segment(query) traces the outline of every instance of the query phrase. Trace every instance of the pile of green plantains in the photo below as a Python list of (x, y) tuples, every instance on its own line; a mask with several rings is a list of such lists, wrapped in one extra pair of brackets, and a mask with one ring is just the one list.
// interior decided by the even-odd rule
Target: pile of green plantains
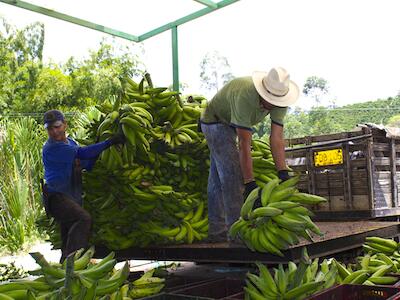
[(329, 288), (335, 284), (338, 271), (334, 264), (325, 259), (320, 265), (318, 257), (311, 261), (308, 255), (306, 248), (303, 248), (302, 256), (298, 265), (290, 261), (286, 268), (281, 264), (270, 273), (266, 266), (260, 263), (256, 263), (259, 275), (250, 273), (247, 274), (246, 285), (244, 288), (245, 294), (245, 299), (260, 300), (268, 300), (289, 299), (287, 300), (303, 299), (319, 291)]
[(135, 299), (159, 293), (163, 289), (165, 280), (164, 278), (154, 277), (154, 269), (148, 271), (138, 279), (132, 282), (128, 282), (129, 270), (127, 261), (123, 267), (117, 270), (114, 267), (117, 262), (114, 258), (114, 253), (112, 252), (96, 264), (91, 263), (91, 259), (94, 253), (93, 247), (84, 252), (80, 250), (70, 256), (63, 265), (57, 264), (51, 264), (47, 262), (43, 255), (37, 252), (30, 254), (41, 268), (29, 273), (38, 277), (33, 280), (24, 279), (11, 281), (0, 284), (0, 299), (27, 299), (31, 300), (52, 299)]
[(125, 80), (125, 92), (120, 98), (116, 98), (113, 103), (106, 102), (96, 107), (102, 113), (99, 118), (86, 125), (87, 138), (81, 142), (88, 144), (104, 140), (117, 133), (123, 133), (126, 138), (125, 144), (112, 146), (101, 154), (93, 171), (85, 173), (84, 180), (85, 195), (84, 205), (94, 219), (92, 243), (105, 245), (111, 249), (123, 249), (128, 247), (175, 243), (189, 243), (206, 238), (208, 229), (208, 221), (206, 205), (206, 192), (209, 154), (204, 137), (197, 130), (197, 121), (207, 100), (197, 97), (195, 102), (182, 104), (178, 93), (169, 91), (164, 88), (154, 88), (148, 76), (138, 84), (130, 79)]
[(319, 258), (315, 258), (312, 262), (308, 256), (306, 248), (303, 248), (303, 252), (299, 264), (289, 262), (286, 268), (281, 264), (276, 268), (268, 270), (266, 266), (260, 263), (256, 263), (258, 270), (257, 274), (251, 273), (247, 274), (246, 284), (244, 288), (245, 292), (245, 299), (256, 300), (273, 300), (284, 299), (297, 300), (304, 299), (315, 293), (328, 288), (334, 285), (345, 284), (382, 285), (392, 285), (400, 281), (400, 255), (399, 251), (400, 245), (392, 239), (387, 239), (379, 237), (367, 237), (363, 247), (364, 251), (364, 255), (356, 258), (355, 263), (344, 264), (333, 258), (325, 259), (319, 264)]
[(28, 276), (29, 274), (21, 268), (15, 265), (15, 262), (11, 262), (6, 264), (0, 263), (0, 282), (3, 281), (14, 279), (18, 279), (23, 278)]

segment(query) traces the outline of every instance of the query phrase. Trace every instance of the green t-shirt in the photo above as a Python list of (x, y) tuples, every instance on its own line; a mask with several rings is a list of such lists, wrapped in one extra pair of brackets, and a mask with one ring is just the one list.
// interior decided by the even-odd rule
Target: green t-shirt
[(202, 119), (202, 123), (212, 123), (221, 122), (236, 127), (248, 129), (260, 122), (269, 114), (272, 122), (283, 126), (283, 122), (287, 111), (287, 107), (278, 107), (274, 108), (270, 111), (265, 109), (260, 102), (260, 97), (256, 90), (251, 77), (243, 77), (234, 79), (224, 86), (213, 98), (208, 104), (203, 114)]

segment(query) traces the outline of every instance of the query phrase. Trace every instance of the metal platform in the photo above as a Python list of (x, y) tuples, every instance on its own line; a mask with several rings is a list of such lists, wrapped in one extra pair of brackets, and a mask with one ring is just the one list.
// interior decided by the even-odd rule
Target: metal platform
[(352, 221), (373, 219), (380, 218), (387, 218), (391, 217), (392, 220), (399, 220), (400, 212), (400, 208), (398, 207), (396, 208), (385, 208), (366, 210), (360, 210), (338, 211), (313, 211), (315, 215), (313, 219), (317, 221), (339, 221), (337, 220), (346, 221)]
[[(354, 249), (360, 248), (367, 236), (378, 236), (388, 238), (396, 237), (400, 235), (400, 222), (353, 221), (351, 222), (318, 222), (316, 223), (325, 235), (321, 237), (316, 236), (313, 243), (303, 240), (297, 245), (283, 252), (284, 258), (266, 253), (262, 253), (252, 252), (243, 245), (239, 244), (230, 244), (226, 243), (208, 244), (201, 243), (188, 245), (177, 245), (142, 248), (132, 248), (116, 251), (116, 258), (119, 260), (138, 260), (142, 259), (149, 260), (182, 261), (210, 262), (248, 263), (256, 261), (261, 261), (268, 264), (283, 263), (290, 261), (298, 261), (301, 255), (302, 246), (306, 246), (309, 254), (311, 258), (328, 256), (337, 254)], [(108, 254), (110, 250), (104, 247), (96, 246), (96, 257), (101, 258)]]

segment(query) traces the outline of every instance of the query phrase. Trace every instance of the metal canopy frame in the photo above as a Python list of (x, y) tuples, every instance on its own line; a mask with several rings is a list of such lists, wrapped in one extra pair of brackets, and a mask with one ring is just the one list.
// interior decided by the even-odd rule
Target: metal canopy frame
[(240, 0), (222, 0), (218, 2), (215, 2), (211, 0), (192, 0), (207, 7), (180, 18), (140, 35), (134, 35), (118, 30), (69, 15), (24, 1), (16, 0), (0, 0), (1, 2), (38, 13), (68, 22), (95, 30), (118, 37), (135, 42), (140, 42), (171, 29), (172, 58), (173, 66), (173, 88), (175, 91), (179, 91), (179, 72), (178, 49), (178, 26), (190, 21), (198, 18), (224, 7), (239, 1)]

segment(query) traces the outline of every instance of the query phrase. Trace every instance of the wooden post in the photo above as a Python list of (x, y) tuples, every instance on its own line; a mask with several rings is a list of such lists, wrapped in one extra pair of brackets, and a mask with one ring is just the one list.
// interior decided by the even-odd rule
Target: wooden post
[[(308, 179), (308, 189), (309, 193), (314, 194), (315, 194), (316, 189), (315, 184), (315, 177), (314, 164), (313, 151), (311, 147), (307, 152), (307, 157), (306, 155), (307, 160), (306, 165), (307, 163)], [(312, 143), (312, 141), (310, 136), (309, 136), (305, 138), (305, 144), (307, 145), (311, 145)]]
[[(366, 152), (365, 154), (366, 158), (368, 182), (369, 202), (369, 209), (371, 210), (375, 208), (374, 184), (374, 178), (373, 180), (374, 170), (374, 166), (373, 161), (374, 157), (372, 149), (373, 138), (372, 136), (367, 139), (366, 140)], [(370, 128), (363, 128), (363, 130), (367, 133), (371, 133), (371, 132)]]
[(390, 144), (390, 160), (391, 180), (391, 185), (392, 203), (392, 207), (396, 208), (397, 206), (398, 208), (398, 194), (397, 179), (396, 154), (396, 150), (395, 139), (391, 137)]
[[(345, 143), (344, 152), (343, 158), (344, 158), (343, 172), (344, 180), (343, 184), (344, 194), (347, 209), (353, 209), (353, 201), (352, 192), (351, 179), (352, 181), (351, 174), (352, 173), (351, 166), (349, 146), (349, 142)], [(347, 194), (346, 191), (346, 186), (347, 188)]]

